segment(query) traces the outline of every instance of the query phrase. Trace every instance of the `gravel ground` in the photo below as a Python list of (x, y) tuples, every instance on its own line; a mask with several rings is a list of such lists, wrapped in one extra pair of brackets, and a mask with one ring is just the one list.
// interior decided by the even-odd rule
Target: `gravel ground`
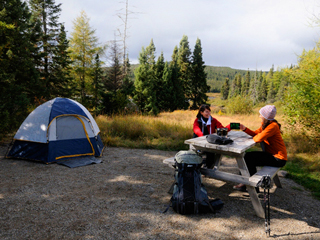
[[(36, 162), (2, 158), (5, 154), (7, 146), (2, 144), (0, 151), (0, 239), (140, 239), (267, 239), (264, 229), (264, 219), (258, 218), (255, 214), (248, 193), (237, 192), (232, 189), (233, 184), (207, 178), (202, 178), (210, 198), (220, 198), (226, 204), (220, 213), (184, 216), (176, 213), (171, 208), (165, 213), (161, 213), (169, 203), (170, 196), (167, 192), (173, 180), (173, 169), (162, 163), (165, 158), (174, 156), (176, 152), (153, 150), (114, 148), (109, 147), (105, 149), (102, 163), (73, 169), (57, 164), (44, 164)], [(283, 189), (272, 188), (271, 203), (271, 238), (280, 239), (320, 239), (320, 217), (318, 213), (320, 208), (320, 201), (313, 199), (307, 190), (287, 178), (280, 178)], [(228, 171), (235, 171), (235, 160), (225, 158), (221, 167)]]

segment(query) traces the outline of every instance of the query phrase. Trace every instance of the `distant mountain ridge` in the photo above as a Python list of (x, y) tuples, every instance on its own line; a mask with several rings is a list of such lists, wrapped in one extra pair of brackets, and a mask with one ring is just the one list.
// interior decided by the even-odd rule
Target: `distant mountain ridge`
[[(220, 92), (222, 86), (226, 78), (229, 78), (230, 81), (232, 81), (238, 73), (244, 77), (246, 74), (248, 70), (235, 69), (228, 67), (207, 66), (206, 65), (205, 71), (207, 74), (207, 83), (210, 87), (210, 91), (213, 92)], [(255, 75), (255, 70), (249, 70), (251, 78)]]
[[(237, 74), (241, 74), (244, 77), (248, 70), (234, 69), (230, 67), (209, 66), (205, 65), (205, 71), (207, 74), (207, 83), (210, 87), (210, 92), (220, 92), (221, 87), (227, 77), (231, 81), (234, 79)], [(132, 74), (131, 76), (134, 80), (134, 70), (140, 65), (138, 64), (132, 64), (131, 67)], [(253, 70), (249, 70), (251, 77), (254, 76), (255, 71)]]

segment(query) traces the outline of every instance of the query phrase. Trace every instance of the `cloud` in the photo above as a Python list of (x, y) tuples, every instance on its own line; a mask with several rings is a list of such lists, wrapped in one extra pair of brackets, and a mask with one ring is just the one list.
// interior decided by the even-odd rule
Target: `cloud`
[[(297, 63), (297, 55), (301, 54), (303, 49), (311, 49), (319, 38), (319, 30), (308, 26), (308, 21), (312, 14), (319, 8), (313, 0), (293, 0), (289, 1), (267, 0), (244, 0), (238, 1), (226, 0), (222, 1), (214, 0), (177, 0), (173, 1), (169, 0), (158, 1), (154, 0), (129, 0), (129, 10), (136, 13), (129, 16), (129, 36), (127, 43), (131, 61), (136, 64), (142, 47), (148, 46), (152, 38), (154, 42), (159, 56), (162, 51), (166, 60), (170, 61), (174, 47), (178, 45), (183, 35), (188, 35), (190, 49), (193, 49), (197, 38), (201, 39), (204, 60), (207, 65), (222, 66), (228, 66), (240, 69), (254, 69), (269, 70), (272, 65), (284, 67)], [(69, 34), (72, 30), (72, 21), (79, 15), (81, 10), (85, 11), (90, 19), (90, 24), (95, 30), (101, 42), (106, 42), (114, 39), (118, 28), (122, 29), (122, 22), (116, 15), (120, 9), (125, 7), (124, 2), (116, 1), (93, 0), (89, 1), (79, 0), (64, 0), (62, 6), (62, 12), (60, 20), (65, 22)]]

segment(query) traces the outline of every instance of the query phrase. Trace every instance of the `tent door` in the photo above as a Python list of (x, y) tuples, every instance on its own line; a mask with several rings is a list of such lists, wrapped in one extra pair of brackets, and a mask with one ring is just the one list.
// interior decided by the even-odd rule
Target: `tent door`
[(65, 158), (76, 157), (88, 155), (95, 155), (94, 149), (90, 140), (91, 135), (93, 135), (92, 129), (89, 122), (86, 118), (75, 115), (69, 115), (63, 116), (56, 117), (52, 122), (49, 127), (48, 138), (49, 136), (49, 161), (56, 161)]

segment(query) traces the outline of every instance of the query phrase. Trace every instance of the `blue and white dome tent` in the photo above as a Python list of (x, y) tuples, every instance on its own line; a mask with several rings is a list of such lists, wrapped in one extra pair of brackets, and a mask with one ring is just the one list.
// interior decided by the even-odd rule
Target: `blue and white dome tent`
[(82, 104), (70, 99), (57, 97), (39, 106), (33, 111), (29, 115), (24, 121), (15, 135), (13, 144), (7, 156), (9, 158), (18, 158), (42, 161), (46, 163), (56, 162), (64, 159), (85, 156), (101, 156), (104, 147), (99, 134), (100, 132), (99, 127), (90, 113)]

